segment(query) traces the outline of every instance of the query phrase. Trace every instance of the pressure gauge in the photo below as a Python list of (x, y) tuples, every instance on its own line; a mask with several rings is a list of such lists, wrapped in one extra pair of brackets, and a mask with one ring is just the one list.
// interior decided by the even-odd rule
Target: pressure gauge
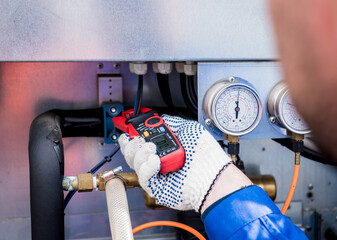
[(227, 80), (225, 79), (217, 82), (209, 88), (205, 95), (203, 103), (203, 108), (205, 115), (205, 121), (206, 125), (215, 125), (215, 127), (224, 133), (234, 136), (239, 136), (247, 134), (256, 128), (260, 121), (262, 116), (262, 104), (259, 96), (255, 89), (246, 81), (240, 78), (235, 77), (231, 77)]
[[(284, 82), (279, 82), (272, 90), (269, 95), (268, 102), (268, 112), (270, 116), (270, 122), (277, 125), (277, 126), (295, 133), (300, 134), (306, 134), (311, 132), (309, 128), (303, 119), (297, 111), (291, 99), (290, 94), (287, 87)], [(284, 134), (287, 131), (280, 131)]]

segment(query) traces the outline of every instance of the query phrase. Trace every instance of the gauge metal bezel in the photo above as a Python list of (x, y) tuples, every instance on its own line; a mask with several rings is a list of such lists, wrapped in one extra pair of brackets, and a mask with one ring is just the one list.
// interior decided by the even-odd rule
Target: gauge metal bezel
[[(207, 102), (204, 106), (205, 109), (212, 121), (216, 128), (218, 128), (222, 132), (229, 135), (236, 136), (240, 136), (245, 135), (253, 131), (259, 124), (262, 118), (263, 112), (263, 108), (261, 99), (259, 95), (255, 89), (251, 85), (240, 82), (239, 78), (234, 78), (237, 79), (233, 82), (229, 82), (228, 80), (222, 80), (222, 82), (216, 84), (208, 90), (213, 91), (206, 93), (210, 95)], [(225, 128), (219, 123), (217, 118), (215, 114), (216, 104), (219, 98), (224, 92), (233, 87), (244, 87), (253, 94), (257, 103), (258, 107), (258, 112), (255, 118), (254, 123), (245, 129), (240, 131), (233, 131)], [(218, 92), (214, 95), (215, 90)], [(210, 110), (209, 108), (210, 104), (211, 106)], [(215, 85), (219, 84), (219, 86)]]
[(283, 102), (284, 102), (286, 97), (289, 93), (289, 91), (285, 83), (281, 81), (281, 82), (277, 83), (274, 87), (270, 93), (268, 98), (267, 111), (270, 117), (275, 117), (275, 123), (270, 123), (275, 127), (276, 124), (280, 129), (276, 128), (278, 131), (285, 135), (287, 135), (287, 131), (285, 130), (288, 130), (294, 133), (301, 134), (307, 134), (311, 132), (309, 128), (305, 130), (299, 130), (289, 125), (285, 119), (282, 112), (282, 108)]

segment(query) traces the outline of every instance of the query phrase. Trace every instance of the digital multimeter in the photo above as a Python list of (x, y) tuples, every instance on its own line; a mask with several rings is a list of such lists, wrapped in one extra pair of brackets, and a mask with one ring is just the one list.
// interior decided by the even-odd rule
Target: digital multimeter
[(136, 136), (140, 136), (144, 138), (146, 142), (152, 142), (156, 145), (157, 149), (157, 153), (161, 161), (161, 166), (160, 173), (166, 173), (175, 171), (179, 169), (184, 165), (185, 161), (185, 155), (184, 150), (174, 134), (171, 131), (168, 126), (164, 123), (163, 119), (159, 116), (157, 112), (148, 108), (141, 108), (139, 116), (133, 117), (133, 109), (122, 112), (122, 116), (114, 117), (113, 120), (115, 127), (128, 134), (132, 140)]

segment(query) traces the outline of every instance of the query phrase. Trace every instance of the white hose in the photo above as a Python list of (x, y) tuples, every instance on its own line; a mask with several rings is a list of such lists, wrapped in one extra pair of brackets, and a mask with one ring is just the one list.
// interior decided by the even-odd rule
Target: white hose
[(108, 211), (112, 240), (133, 240), (132, 228), (131, 223), (126, 192), (123, 182), (118, 178), (114, 178), (106, 182), (106, 187), (105, 185)]

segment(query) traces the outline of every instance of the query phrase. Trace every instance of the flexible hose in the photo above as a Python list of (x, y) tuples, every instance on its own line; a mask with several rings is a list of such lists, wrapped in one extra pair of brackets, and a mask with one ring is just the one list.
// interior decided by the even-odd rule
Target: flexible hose
[[(108, 162), (110, 162), (113, 156), (118, 152), (120, 148), (118, 144), (117, 145), (110, 155), (107, 156), (96, 165), (90, 170), (87, 173), (95, 174), (102, 166)], [(71, 191), (69, 191), (65, 199), (64, 200), (64, 208), (65, 210), (67, 206), (70, 201), (77, 191), (75, 190)]]
[(106, 198), (108, 207), (108, 211), (110, 226), (111, 234), (113, 240), (133, 240), (132, 228), (131, 223), (129, 211), (127, 198), (124, 184), (121, 179), (117, 178), (112, 179), (107, 181), (105, 186), (106, 190)]
[(300, 153), (296, 152), (295, 155), (295, 161), (293, 177), (290, 189), (288, 195), (281, 211), (283, 215), (284, 214), (285, 214), (289, 206), (296, 188), (298, 178), (299, 174), (299, 170), (300, 166), (299, 159)]
[(140, 231), (151, 227), (160, 226), (168, 226), (180, 228), (185, 230), (189, 232), (195, 236), (200, 240), (206, 240), (201, 233), (200, 233), (193, 228), (181, 223), (176, 222), (172, 221), (152, 221), (154, 222), (149, 222), (141, 225), (137, 227), (132, 230), (133, 234), (134, 234)]

